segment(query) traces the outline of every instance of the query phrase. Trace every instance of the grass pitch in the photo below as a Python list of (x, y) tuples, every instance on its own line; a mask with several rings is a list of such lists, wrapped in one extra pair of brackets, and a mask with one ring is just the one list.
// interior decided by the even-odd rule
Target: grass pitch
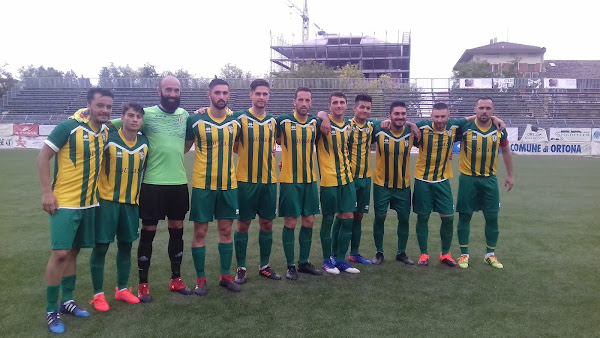
[[(474, 215), (471, 226), (471, 265), (467, 270), (449, 268), (438, 264), (439, 238), (439, 219), (435, 213), (430, 220), (429, 250), (432, 257), (430, 267), (404, 266), (394, 260), (396, 248), (395, 213), (390, 211), (386, 223), (385, 246), (386, 260), (382, 266), (359, 266), (361, 274), (313, 277), (300, 274), (298, 281), (271, 281), (258, 277), (258, 227), (256, 222), (251, 226), (248, 251), (249, 281), (239, 294), (230, 294), (218, 287), (217, 231), (213, 225), (209, 229), (206, 265), (209, 293), (206, 297), (184, 296), (168, 291), (169, 267), (166, 224), (161, 222), (155, 239), (150, 282), (154, 303), (134, 305), (118, 303), (113, 300), (116, 277), (115, 259), (116, 245), (112, 245), (107, 256), (105, 290), (111, 309), (106, 313), (96, 313), (87, 302), (93, 297), (88, 263), (91, 250), (81, 250), (75, 299), (93, 315), (85, 320), (64, 315), (67, 336), (289, 336), (596, 336), (600, 333), (600, 263), (600, 232), (598, 228), (600, 216), (600, 160), (596, 158), (568, 157), (536, 157), (514, 156), (516, 187), (510, 192), (501, 191), (500, 233), (497, 254), (505, 269), (498, 271), (483, 263), (485, 247), (482, 213)], [(1, 150), (0, 155), (0, 271), (1, 336), (49, 336), (45, 322), (45, 292), (44, 271), (50, 251), (47, 215), (41, 209), (41, 196), (35, 162), (37, 150)], [(274, 242), (270, 265), (279, 273), (285, 275), (285, 264), (281, 241), (282, 220), (277, 218), (274, 228)], [(184, 259), (181, 275), (190, 287), (196, 282), (190, 250), (192, 224), (186, 221)], [(371, 212), (363, 221), (362, 254), (371, 259), (374, 253)], [(322, 259), (318, 231), (321, 219), (317, 216), (310, 259), (317, 267)], [(414, 228), (416, 219), (413, 213), (407, 253), (414, 260), (418, 259), (419, 251)], [(137, 265), (133, 261), (130, 285), (137, 289)], [(193, 157), (186, 154), (186, 165), (190, 175)], [(459, 252), (455, 233), (452, 249), (455, 258)], [(503, 183), (505, 172), (500, 162), (499, 183)], [(457, 179), (451, 180), (455, 195)], [(457, 174), (457, 157), (452, 164)]]

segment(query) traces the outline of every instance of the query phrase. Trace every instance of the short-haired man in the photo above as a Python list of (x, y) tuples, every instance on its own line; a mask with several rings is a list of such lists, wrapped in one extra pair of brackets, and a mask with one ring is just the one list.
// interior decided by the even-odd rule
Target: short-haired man
[[(346, 96), (341, 92), (333, 92), (329, 98), (328, 106), (330, 112), (321, 118), (330, 126), (326, 133), (320, 132), (317, 137), (317, 156), (320, 174), (320, 195), (322, 218), (320, 234), (323, 256), (323, 270), (331, 274), (338, 274), (342, 271), (355, 274), (361, 272), (344, 261), (352, 234), (353, 213), (356, 209), (356, 198), (353, 177), (348, 156), (348, 147), (351, 130), (350, 124), (345, 117), (347, 106)], [(332, 226), (336, 213), (340, 223), (340, 229), (333, 235), (338, 237), (334, 252), (332, 252)], [(322, 121), (317, 125), (320, 129)]]
[(139, 192), (148, 152), (148, 141), (146, 137), (137, 134), (143, 121), (144, 111), (143, 107), (136, 103), (130, 102), (123, 104), (121, 120), (123, 126), (119, 129), (110, 128), (107, 141), (104, 147), (104, 154), (99, 177), (99, 198), (100, 209), (96, 212), (95, 227), (95, 238), (96, 244), (90, 257), (90, 266), (94, 296), (92, 302), (96, 311), (108, 311), (109, 307), (103, 292), (105, 258), (110, 244), (117, 236), (117, 254), (116, 258), (117, 274), (117, 285), (114, 300), (135, 304), (141, 301), (127, 289), (131, 267), (131, 255), (132, 243), (138, 238), (139, 222), (139, 212), (138, 208)]
[[(42, 201), (43, 209), (50, 214), (50, 232), (52, 252), (46, 268), (47, 323), (50, 331), (54, 333), (63, 333), (65, 329), (59, 315), (58, 295), (62, 287), (60, 312), (72, 314), (77, 317), (88, 317), (89, 313), (79, 307), (73, 299), (73, 293), (76, 282), (76, 258), (81, 248), (92, 248), (95, 243), (94, 222), (97, 203), (97, 179), (103, 155), (103, 150), (107, 135), (105, 123), (109, 120), (112, 111), (113, 94), (105, 89), (93, 88), (88, 91), (87, 103), (89, 122), (85, 123), (73, 119), (62, 122), (51, 132), (41, 149), (37, 162), (39, 178), (42, 186)], [(50, 161), (56, 154), (56, 162), (53, 183), (50, 179)]]
[[(317, 132), (317, 118), (308, 114), (312, 104), (312, 93), (310, 89), (305, 87), (298, 87), (295, 92), (293, 103), (295, 108), (292, 114), (281, 114), (277, 119), (277, 143), (281, 145), (282, 151), (282, 161), (280, 178), (279, 207), (279, 216), (284, 218), (284, 227), (282, 233), (282, 241), (287, 263), (286, 277), (291, 280), (297, 280), (297, 272), (321, 276), (322, 272), (318, 270), (308, 261), (312, 239), (312, 233), (314, 222), (314, 215), (319, 213), (318, 191), (314, 166), (314, 159), (313, 155)], [(297, 219), (302, 215), (302, 224), (299, 235), (299, 241), (300, 249), (299, 254), (298, 269), (296, 269), (294, 254), (294, 230), (297, 224)]]
[(270, 86), (268, 82), (262, 79), (255, 79), (250, 85), (250, 98), (252, 102), (251, 108), (233, 113), (240, 123), (239, 141), (236, 146), (238, 157), (237, 167), (238, 197), (240, 213), (236, 231), (234, 233), (234, 244), (238, 268), (236, 273), (235, 282), (241, 284), (246, 283), (246, 255), (248, 239), (248, 231), (252, 220), (258, 214), (260, 227), (258, 239), (260, 255), (259, 275), (271, 279), (278, 280), (282, 279), (269, 265), (273, 238), (272, 233), (273, 221), (276, 217), (277, 191), (276, 161), (273, 152), (275, 145), (275, 137), (277, 124), (274, 116), (266, 111), (266, 106), (269, 100), (270, 92)]
[(406, 125), (407, 111), (405, 103), (401, 101), (394, 101), (390, 106), (388, 117), (392, 123), (389, 131), (384, 131), (379, 127), (375, 127), (374, 134), (374, 140), (377, 144), (376, 151), (376, 160), (373, 191), (375, 218), (373, 228), (373, 234), (377, 252), (373, 260), (373, 264), (381, 264), (384, 260), (383, 242), (385, 222), (388, 206), (396, 211), (398, 219), (397, 233), (398, 237), (398, 249), (395, 259), (409, 265), (415, 264), (405, 253), (409, 232), (409, 222), (411, 198), (410, 185), (410, 152), (414, 142), (410, 129)]
[(219, 285), (224, 287), (233, 292), (240, 292), (240, 286), (235, 283), (230, 273), (233, 250), (231, 231), (233, 220), (238, 218), (239, 214), (236, 175), (233, 160), (234, 144), (238, 137), (240, 125), (237, 119), (233, 116), (227, 115), (227, 105), (230, 95), (229, 86), (227, 82), (221, 79), (213, 79), (209, 84), (208, 96), (210, 100), (210, 107), (205, 114), (197, 114), (188, 118), (185, 150), (195, 143), (195, 156), (192, 186), (192, 193), (191, 210), (189, 219), (194, 222), (194, 234), (192, 242), (192, 254), (197, 276), (197, 283), (194, 293), (200, 296), (207, 295), (205, 266), (206, 248), (206, 236), (208, 229), (208, 224), (216, 218), (219, 237), (218, 249), (220, 257), (220, 276)]
[[(145, 108), (144, 121), (140, 130), (148, 138), (150, 150), (152, 154), (148, 159), (146, 169), (140, 191), (139, 207), (142, 224), (138, 249), (138, 263), (139, 275), (138, 296), (141, 302), (151, 302), (152, 298), (149, 289), (148, 277), (152, 254), (152, 246), (159, 220), (169, 219), (167, 223), (169, 232), (168, 253), (171, 264), (170, 290), (185, 295), (190, 295), (191, 291), (181, 278), (180, 268), (183, 255), (183, 221), (189, 209), (189, 197), (186, 172), (184, 166), (184, 151), (186, 132), (186, 122), (189, 117), (188, 111), (180, 107), (181, 85), (178, 79), (173, 76), (165, 76), (160, 82), (157, 90), (160, 97), (160, 104)], [(118, 128), (122, 126), (120, 119), (111, 121), (114, 126)]]
[(473, 211), (483, 210), (485, 221), (486, 252), (484, 262), (499, 270), (504, 267), (495, 256), (495, 250), (498, 238), (498, 214), (500, 207), (500, 202), (498, 184), (496, 176), (499, 150), (500, 148), (507, 173), (504, 185), (509, 192), (514, 184), (512, 159), (506, 130), (499, 131), (492, 121), (495, 110), (493, 100), (487, 96), (477, 100), (475, 108), (476, 119), (467, 123), (462, 128), (461, 147), (459, 159), (460, 173), (456, 209), (459, 214), (459, 221), (457, 227), (457, 231), (461, 255), (458, 259), (458, 263), (461, 268), (467, 268), (469, 259), (468, 249), (470, 229), (470, 222)]

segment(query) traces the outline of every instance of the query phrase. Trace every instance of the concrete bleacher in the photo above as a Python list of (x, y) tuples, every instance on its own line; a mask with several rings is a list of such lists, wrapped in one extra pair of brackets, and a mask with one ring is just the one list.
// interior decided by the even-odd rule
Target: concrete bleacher
[[(420, 90), (397, 89), (369, 89), (365, 91), (373, 97), (372, 117), (378, 119), (384, 118), (392, 101), (399, 100), (407, 102), (409, 119), (415, 120), (428, 116), (434, 103), (443, 101), (449, 105), (452, 117), (459, 117), (471, 115), (478, 97), (489, 96), (495, 101), (496, 114), (512, 126), (532, 124), (542, 127), (560, 127), (570, 125), (575, 122), (581, 125), (600, 126), (600, 89), (578, 90), (525, 90), (511, 89), (502, 92), (495, 90), (476, 89)], [(65, 119), (78, 109), (86, 105), (87, 88), (30, 88), (26, 87), (19, 90), (6, 101), (1, 109), (0, 123), (32, 123), (55, 124)], [(119, 116), (121, 104), (128, 101), (135, 101), (145, 106), (151, 106), (159, 103), (159, 97), (155, 88), (120, 88), (110, 88), (115, 95), (113, 115)], [(294, 89), (272, 89), (267, 111), (276, 115), (292, 112)], [(184, 88), (181, 99), (181, 106), (190, 112), (210, 104), (205, 90)], [(248, 89), (231, 89), (229, 108), (235, 111), (251, 107)], [(313, 98), (312, 113), (327, 109), (328, 98), (333, 89), (313, 89)], [(361, 92), (354, 90), (345, 90), (348, 100), (348, 115), (352, 115), (351, 108), (354, 103), (354, 97)]]

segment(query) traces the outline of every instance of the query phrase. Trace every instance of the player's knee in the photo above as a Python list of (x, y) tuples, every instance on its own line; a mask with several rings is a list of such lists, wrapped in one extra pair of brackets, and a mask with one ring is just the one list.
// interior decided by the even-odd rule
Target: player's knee
[(361, 221), (363, 219), (363, 215), (365, 214), (356, 212), (354, 214), (354, 220), (357, 221)]
[(247, 233), (249, 230), (249, 226), (250, 228), (251, 221), (238, 221), (237, 224), (236, 231), (240, 233)]
[(184, 224), (183, 220), (168, 220), (168, 228), (175, 229), (183, 229), (184, 225)]
[(263, 219), (259, 219), (260, 229), (263, 231), (268, 232), (272, 231), (273, 225), (273, 220)]
[(53, 250), (51, 255), (51, 259), (50, 260), (60, 264), (65, 262), (68, 259), (70, 250)]
[(464, 222), (470, 222), (471, 218), (472, 218), (472, 214), (470, 213), (459, 213), (459, 221)]

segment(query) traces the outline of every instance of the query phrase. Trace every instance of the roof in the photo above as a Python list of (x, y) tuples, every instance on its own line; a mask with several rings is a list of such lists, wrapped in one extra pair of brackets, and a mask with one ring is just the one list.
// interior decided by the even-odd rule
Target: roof
[(547, 78), (560, 78), (583, 79), (600, 79), (600, 60), (544, 60), (543, 69), (545, 72)]
[(540, 47), (520, 44), (508, 42), (498, 42), (466, 50), (460, 58), (457, 63), (465, 63), (471, 61), (474, 55), (478, 55), (485, 54), (483, 55), (496, 54), (508, 54), (529, 53), (544, 54), (547, 48), (543, 47)]
[[(389, 44), (394, 44), (394, 43), (387, 42), (370, 36), (350, 35), (328, 34), (322, 37), (304, 42), (292, 45), (292, 47), (299, 47), (303, 46), (307, 47), (314, 46), (339, 45), (349, 45), (347, 44), (356, 45)], [(279, 46), (271, 46), (274, 47), (281, 47)]]

